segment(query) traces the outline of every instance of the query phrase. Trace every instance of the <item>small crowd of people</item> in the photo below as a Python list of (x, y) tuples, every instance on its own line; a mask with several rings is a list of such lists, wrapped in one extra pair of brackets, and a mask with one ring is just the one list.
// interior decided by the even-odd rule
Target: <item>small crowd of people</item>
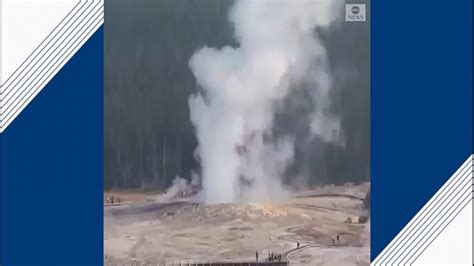
[[(269, 252), (268, 255), (267, 261), (270, 262), (281, 262), (282, 256), (281, 254), (272, 252)], [(258, 263), (258, 250), (255, 255), (256, 255), (256, 260)]]
[(278, 253), (270, 252), (269, 251), (268, 258), (268, 262), (281, 262), (282, 255)]
[[(282, 256), (281, 254), (272, 252), (269, 252), (268, 255), (267, 261), (270, 262), (281, 262)], [(340, 240), (340, 235), (338, 234), (332, 236), (332, 245), (336, 245)], [(255, 254), (256, 258), (257, 263), (258, 261), (259, 256), (258, 254), (258, 250)], [(300, 242), (297, 242), (296, 250), (300, 248)]]
[(114, 204), (115, 202), (117, 203), (121, 203), (121, 201), (120, 197), (116, 197), (116, 198), (113, 196), (107, 196), (106, 198), (106, 202), (107, 206), (109, 204)]

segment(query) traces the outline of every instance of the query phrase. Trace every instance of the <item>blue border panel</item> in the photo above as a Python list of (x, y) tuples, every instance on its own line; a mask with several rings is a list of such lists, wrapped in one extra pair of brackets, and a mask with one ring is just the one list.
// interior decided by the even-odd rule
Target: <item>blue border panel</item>
[(2, 135), (0, 132), (0, 265), (4, 265), (3, 260), (3, 254), (4, 240), (3, 233), (4, 229), (3, 224), (3, 205), (4, 207), (3, 200), (3, 177), (2, 179), (3, 171), (3, 156), (2, 149), (3, 151), (2, 139)]
[(3, 258), (2, 264), (7, 265), (103, 265), (103, 93), (103, 27), (101, 27), (11, 124), (2, 134), (1, 157), (2, 244)]
[(472, 78), (472, 1), (462, 0), (445, 1), (437, 0), (410, 0), (394, 1), (372, 0), (371, 39), (372, 76), (371, 87), (371, 163), (372, 169), (371, 260), (375, 258), (403, 228), (466, 159), (472, 152), (473, 139)]

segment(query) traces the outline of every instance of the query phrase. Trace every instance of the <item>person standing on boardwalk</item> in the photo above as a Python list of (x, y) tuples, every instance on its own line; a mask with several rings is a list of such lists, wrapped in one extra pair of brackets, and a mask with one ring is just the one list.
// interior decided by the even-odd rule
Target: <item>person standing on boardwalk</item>
[(256, 251), (256, 260), (258, 263), (258, 251)]

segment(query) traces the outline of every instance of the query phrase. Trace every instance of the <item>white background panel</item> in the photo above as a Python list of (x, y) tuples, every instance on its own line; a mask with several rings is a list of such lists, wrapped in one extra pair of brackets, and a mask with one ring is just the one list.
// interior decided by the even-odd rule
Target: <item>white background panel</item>
[(472, 200), (461, 212), (428, 247), (415, 262), (416, 265), (472, 265)]
[(1, 61), (2, 65), (1, 80), (1, 85), (11, 75), (60, 22), (79, 1), (53, 0), (42, 1), (38, 0), (2, 0), (1, 18), (2, 36), (1, 40), (2, 44)]

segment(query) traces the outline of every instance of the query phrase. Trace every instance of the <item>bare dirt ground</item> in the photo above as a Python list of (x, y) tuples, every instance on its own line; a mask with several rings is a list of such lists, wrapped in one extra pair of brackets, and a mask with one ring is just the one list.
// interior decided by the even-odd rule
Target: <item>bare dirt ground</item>
[[(282, 254), (282, 259), (287, 261), (292, 265), (369, 265), (370, 244), (369, 239), (370, 234), (369, 221), (365, 223), (358, 223), (358, 217), (369, 215), (362, 202), (370, 184), (366, 183), (358, 186), (329, 186), (297, 194), (284, 202), (276, 203), (232, 203), (208, 205), (194, 202), (189, 199), (176, 200), (164, 203), (137, 201), (126, 205), (105, 207), (105, 221), (104, 240), (106, 265), (157, 264), (161, 265), (185, 262), (255, 261), (255, 251), (259, 252), (259, 260), (265, 260), (270, 252)], [(341, 238), (333, 243), (333, 238), (337, 235)], [(300, 248), (296, 249), (297, 242), (301, 243)], [(347, 222), (349, 216), (352, 223)]]

